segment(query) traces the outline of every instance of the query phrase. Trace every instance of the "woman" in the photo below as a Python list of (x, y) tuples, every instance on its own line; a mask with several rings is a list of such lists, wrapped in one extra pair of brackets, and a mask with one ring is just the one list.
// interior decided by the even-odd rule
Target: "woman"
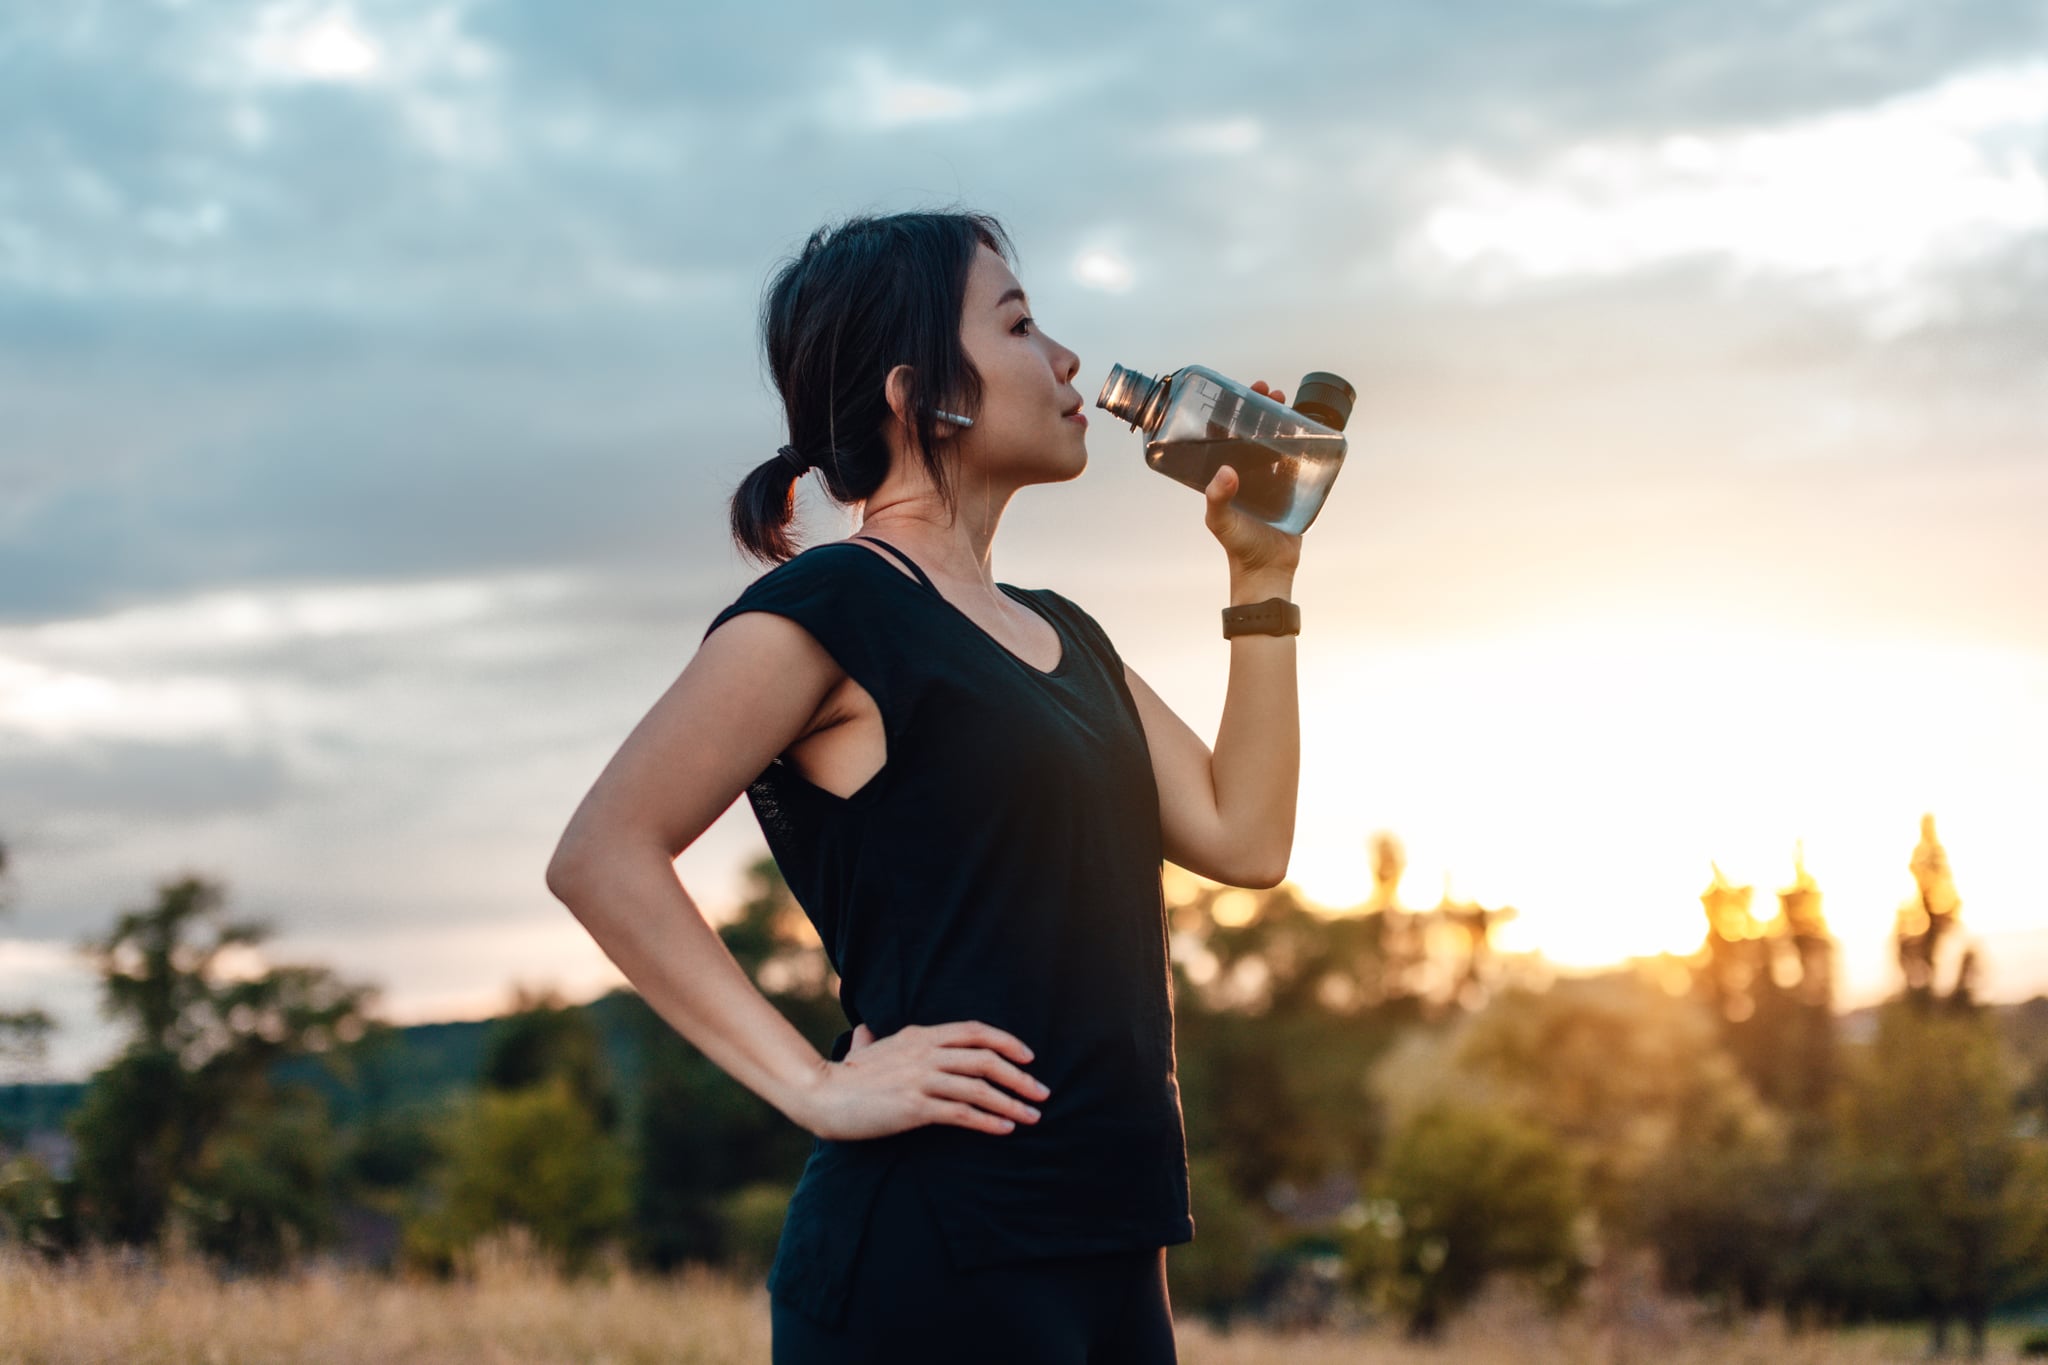
[[(715, 617), (692, 661), (627, 738), (569, 822), (547, 881), (661, 1016), (719, 1066), (816, 1136), (769, 1274), (775, 1361), (1174, 1361), (1163, 1249), (1193, 1239), (1173, 1029), (1160, 860), (1239, 886), (1277, 885), (1291, 849), (1299, 746), (1293, 637), (1237, 634), (1215, 753), (1121, 660), (1096, 621), (1061, 594), (997, 583), (991, 546), (1004, 507), (1019, 488), (1077, 478), (1087, 463), (1077, 357), (1030, 318), (1002, 227), (982, 214), (926, 213), (860, 218), (817, 232), (771, 282), (762, 315), (767, 354), (793, 440), (747, 477), (731, 503), (735, 539), (773, 567)], [(674, 877), (673, 861), (745, 790), (786, 880), (824, 941), (851, 1027), (824, 1059), (751, 984)], [(1301, 541), (1230, 508), (1237, 474), (1225, 467), (1206, 490), (1206, 525), (1227, 552), (1230, 604), (1288, 597)], [(861, 510), (860, 533), (795, 553), (787, 537), (795, 479), (815, 465), (835, 500)]]

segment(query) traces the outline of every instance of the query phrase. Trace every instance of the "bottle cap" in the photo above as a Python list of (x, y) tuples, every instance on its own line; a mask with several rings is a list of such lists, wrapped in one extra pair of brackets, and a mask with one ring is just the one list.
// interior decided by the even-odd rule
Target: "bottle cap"
[(1296, 391), (1293, 408), (1304, 415), (1335, 430), (1342, 431), (1347, 423), (1355, 402), (1355, 391), (1350, 383), (1334, 373), (1312, 372), (1303, 377)]

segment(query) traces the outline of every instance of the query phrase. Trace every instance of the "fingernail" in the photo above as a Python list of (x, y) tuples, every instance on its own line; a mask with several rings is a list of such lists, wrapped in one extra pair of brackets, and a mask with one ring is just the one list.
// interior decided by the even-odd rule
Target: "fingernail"
[(1025, 1110), (1031, 1118), (1036, 1119), (1040, 1117), (1040, 1111), (1036, 1108), (1029, 1105), (1024, 1105)]
[(1000, 1120), (1001, 1125), (1004, 1130), (1008, 1130), (1013, 1129), (1015, 1125), (1014, 1121), (1005, 1118)]

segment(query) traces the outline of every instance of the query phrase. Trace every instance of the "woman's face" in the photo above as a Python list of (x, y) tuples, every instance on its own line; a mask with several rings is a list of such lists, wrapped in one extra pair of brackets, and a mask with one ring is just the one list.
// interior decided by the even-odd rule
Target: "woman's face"
[(1079, 368), (1079, 356), (1044, 333), (1031, 315), (1021, 285), (999, 254), (982, 245), (969, 272), (961, 322), (962, 345), (982, 379), (983, 395), (974, 426), (954, 438), (963, 462), (999, 479), (1021, 484), (1066, 480), (1078, 476), (1086, 466), (1084, 398), (1071, 384)]

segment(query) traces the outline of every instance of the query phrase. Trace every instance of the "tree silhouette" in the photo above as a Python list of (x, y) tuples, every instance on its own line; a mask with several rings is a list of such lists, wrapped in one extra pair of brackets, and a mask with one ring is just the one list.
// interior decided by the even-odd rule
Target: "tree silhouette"
[[(0, 1010), (0, 1063), (10, 1068), (25, 1068), (41, 1062), (47, 1051), (47, 1041), (55, 1026), (53, 1017), (41, 1008), (14, 1011)], [(0, 842), (0, 914), (9, 909), (10, 854), (5, 842)]]
[[(1897, 956), (1908, 996), (1926, 1000), (1941, 996), (1937, 979), (1942, 945), (1958, 926), (1961, 901), (1954, 885), (1946, 852), (1937, 835), (1932, 813), (1922, 816), (1919, 841), (1908, 864), (1916, 885), (1917, 896), (1899, 911), (1895, 933)], [(1952, 994), (1960, 995), (1964, 1004), (1970, 999), (1976, 960), (1972, 951), (1966, 954), (1957, 972)]]
[[(279, 1060), (301, 1054), (326, 1055), (362, 1035), (373, 988), (344, 984), (324, 967), (262, 965), (254, 951), (271, 933), (263, 923), (225, 919), (220, 885), (191, 875), (159, 884), (154, 905), (122, 913), (110, 932), (83, 945), (100, 975), (103, 1013), (128, 1026), (128, 1043), (95, 1077), (70, 1125), (76, 1142), (75, 1180), (82, 1222), (92, 1232), (134, 1246), (157, 1243), (174, 1209), (182, 1210), (198, 1244), (230, 1259), (266, 1263), (327, 1233), (319, 1192), (325, 1159), (313, 1159), (295, 1175), (264, 1170), (264, 1152), (310, 1152), (325, 1129), (325, 1112), (307, 1088), (274, 1086), (268, 1073)], [(293, 1135), (283, 1140), (270, 1129), (277, 1124)], [(217, 1236), (224, 1224), (243, 1235)]]

